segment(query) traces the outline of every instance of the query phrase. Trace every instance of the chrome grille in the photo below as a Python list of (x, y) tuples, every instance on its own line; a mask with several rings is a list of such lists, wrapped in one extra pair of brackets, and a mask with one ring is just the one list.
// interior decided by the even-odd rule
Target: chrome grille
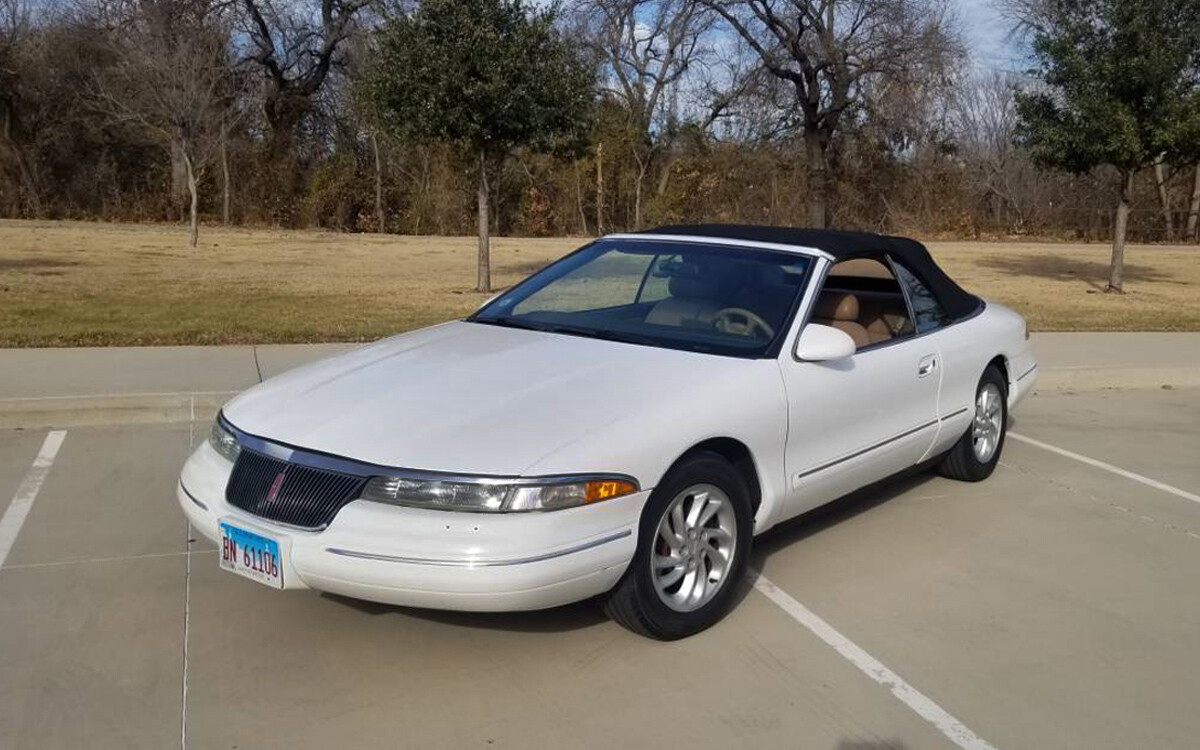
[(327, 526), (344, 505), (357, 497), (365, 482), (364, 478), (292, 463), (254, 452), (243, 447), (237, 459), (226, 488), (226, 499), (232, 505), (265, 519), (307, 529), (318, 529)]

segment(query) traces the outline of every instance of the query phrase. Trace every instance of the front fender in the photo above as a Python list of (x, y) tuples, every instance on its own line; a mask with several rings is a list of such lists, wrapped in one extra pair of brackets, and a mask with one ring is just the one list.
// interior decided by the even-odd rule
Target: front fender
[[(531, 475), (594, 472), (615, 472), (633, 475), (645, 490), (655, 488), (672, 465), (693, 446), (714, 438), (733, 438), (749, 448), (763, 495), (756, 520), (756, 532), (765, 529), (776, 513), (778, 502), (785, 486), (784, 451), (787, 429), (787, 402), (777, 364), (774, 360), (736, 360), (718, 357), (723, 361), (710, 375), (681, 390), (666, 377), (656, 397), (605, 426), (539, 459), (526, 473)], [(598, 415), (597, 423), (604, 424), (605, 415)]]

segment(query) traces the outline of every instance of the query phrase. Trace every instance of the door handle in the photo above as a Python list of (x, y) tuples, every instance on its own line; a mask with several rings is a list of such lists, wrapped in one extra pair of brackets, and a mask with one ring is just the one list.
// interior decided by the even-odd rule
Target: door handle
[(917, 373), (919, 377), (925, 377), (935, 370), (937, 366), (937, 357), (933, 353), (922, 358), (919, 363)]

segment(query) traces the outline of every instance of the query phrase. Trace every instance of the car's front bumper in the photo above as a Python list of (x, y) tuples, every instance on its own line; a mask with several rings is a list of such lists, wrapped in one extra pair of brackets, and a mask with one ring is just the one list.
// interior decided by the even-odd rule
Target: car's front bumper
[(297, 530), (254, 516), (225, 502), (225, 487), (233, 465), (205, 443), (187, 460), (177, 488), (177, 499), (194, 528), (219, 545), (218, 522), (223, 519), (278, 539), (285, 556), (284, 585), (288, 588), (311, 588), (362, 599), (400, 605), (459, 610), (492, 611), (541, 609), (577, 601), (609, 590), (623, 574), (635, 551), (640, 513), (648, 491), (586, 507), (542, 513), (487, 514), (451, 512), (398, 507), (358, 500), (345, 505), (327, 528), (320, 531)]

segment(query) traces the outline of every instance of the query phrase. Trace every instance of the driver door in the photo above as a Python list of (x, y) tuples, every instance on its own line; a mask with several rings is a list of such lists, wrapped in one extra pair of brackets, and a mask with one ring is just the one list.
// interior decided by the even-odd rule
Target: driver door
[(920, 461), (936, 439), (938, 394), (941, 378), (941, 356), (931, 336), (917, 336), (907, 299), (885, 258), (869, 262), (863, 258), (834, 265), (816, 302), (812, 321), (840, 328), (854, 338), (859, 348), (852, 357), (828, 362), (799, 361), (789, 350), (781, 358), (789, 414), (786, 453), (789, 496), (786, 515), (799, 514), (905, 469)]

